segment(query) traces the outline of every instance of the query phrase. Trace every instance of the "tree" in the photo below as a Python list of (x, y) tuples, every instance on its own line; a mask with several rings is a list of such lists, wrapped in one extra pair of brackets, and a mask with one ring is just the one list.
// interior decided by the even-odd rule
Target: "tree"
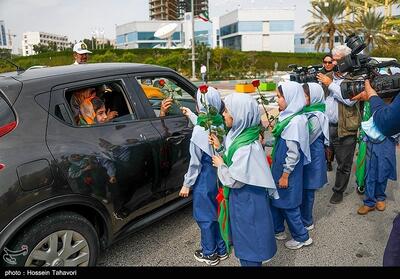
[(91, 39), (83, 39), (83, 41), (87, 46), (89, 50), (93, 50), (97, 48), (97, 43), (95, 39), (93, 38)]
[(48, 45), (48, 50), (51, 51), (58, 51), (58, 48), (56, 43), (54, 42), (49, 42)]
[(308, 11), (314, 16), (315, 20), (304, 25), (305, 29), (306, 38), (311, 41), (315, 42), (315, 49), (318, 51), (325, 48), (326, 43), (332, 52), (334, 45), (334, 38), (335, 34), (339, 35), (341, 42), (343, 43), (342, 39), (347, 33), (349, 26), (348, 22), (345, 19), (347, 15), (346, 12), (346, 5), (344, 1), (340, 0), (330, 0), (328, 1), (318, 2), (314, 2), (313, 9)]
[(48, 45), (40, 43), (36, 45), (33, 45), (33, 52), (34, 50), (35, 54), (38, 54), (45, 53), (50, 51)]
[(366, 50), (369, 54), (376, 46), (388, 46), (389, 42), (386, 38), (387, 35), (390, 35), (388, 30), (385, 30), (384, 26), (385, 24), (385, 17), (379, 14), (374, 11), (370, 10), (364, 14), (357, 16), (355, 23), (355, 31), (358, 33), (363, 35), (366, 46)]

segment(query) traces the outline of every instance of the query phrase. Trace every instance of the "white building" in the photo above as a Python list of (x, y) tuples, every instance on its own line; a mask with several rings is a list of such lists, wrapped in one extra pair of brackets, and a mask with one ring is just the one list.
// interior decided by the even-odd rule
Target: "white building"
[(151, 21), (138, 21), (132, 22), (125, 24), (116, 26), (116, 47), (119, 49), (148, 48), (152, 48), (158, 45), (166, 46), (167, 40), (158, 38), (153, 35), (161, 27), (170, 23), (177, 23), (178, 27), (177, 28), (172, 36), (172, 41), (173, 45), (181, 44), (182, 40), (182, 26), (180, 21), (168, 21), (164, 20), (160, 21), (155, 20)]
[[(295, 36), (295, 52), (300, 53), (313, 52), (317, 52), (315, 49), (315, 43), (306, 38), (304, 33), (296, 33)], [(344, 44), (344, 42), (346, 38), (342, 36), (342, 37), (336, 34), (334, 38), (334, 47), (340, 45)], [(329, 47), (329, 43), (326, 43), (324, 49), (320, 48), (319, 52), (329, 53), (330, 51)], [(328, 42), (328, 37), (327, 40)]]
[(33, 49), (33, 46), (38, 44), (49, 45), (49, 43), (56, 43), (58, 49), (61, 50), (70, 47), (70, 43), (68, 41), (68, 37), (66, 36), (48, 33), (42, 32), (25, 32), (24, 34), (23, 32), (22, 46), (23, 56), (25, 56), (34, 55), (35, 53)]
[[(150, 21), (136, 21), (116, 26), (116, 48), (122, 49), (166, 47), (167, 43), (167, 39), (161, 39), (154, 36), (155, 32), (162, 27), (172, 23), (176, 23), (177, 27), (172, 36), (172, 46), (175, 47), (189, 48), (191, 45), (192, 28), (191, 27), (191, 13), (186, 13), (184, 19), (181, 21), (154, 20)], [(210, 46), (212, 45), (212, 27), (211, 23), (206, 23), (199, 20), (195, 20), (195, 36), (196, 44), (203, 43)]]
[(220, 17), (219, 20), (220, 30), (219, 30), (222, 46), (243, 51), (261, 51), (284, 52), (294, 52), (294, 37), (295, 7), (290, 8), (270, 9), (238, 9)]

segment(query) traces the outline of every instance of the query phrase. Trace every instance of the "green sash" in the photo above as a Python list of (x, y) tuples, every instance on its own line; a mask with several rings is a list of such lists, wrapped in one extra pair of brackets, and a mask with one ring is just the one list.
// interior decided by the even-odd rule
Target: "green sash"
[[(272, 133), (275, 138), (275, 140), (271, 154), (272, 162), (274, 158), (276, 144), (280, 137), (283, 131), (294, 117), (305, 113), (320, 111), (321, 112), (325, 112), (325, 108), (326, 108), (325, 104), (317, 103), (318, 104), (313, 104), (309, 106), (304, 107), (302, 111), (296, 113), (277, 123), (274, 128), (272, 132)], [(310, 125), (311, 125), (308, 121), (309, 129), (311, 129)]]
[[(365, 186), (365, 174), (366, 162), (367, 144), (363, 139), (366, 135), (364, 131), (360, 128), (359, 143), (359, 147), (356, 164), (356, 182), (359, 190), (363, 190)], [(371, 113), (370, 106), (369, 102), (365, 102), (364, 105), (363, 121), (367, 121), (371, 116)]]
[[(221, 235), (226, 245), (227, 252), (230, 253), (231, 250), (229, 238), (230, 235), (229, 230), (230, 225), (229, 222), (229, 197), (230, 187), (222, 186), (219, 190), (219, 192), (217, 196), (217, 200), (219, 204), (218, 211), (218, 219)], [(223, 156), (224, 162), (228, 167), (232, 165), (232, 159), (235, 152), (241, 147), (251, 144), (259, 139), (260, 127), (258, 126), (254, 126), (246, 129), (238, 136), (234, 139), (225, 156)]]

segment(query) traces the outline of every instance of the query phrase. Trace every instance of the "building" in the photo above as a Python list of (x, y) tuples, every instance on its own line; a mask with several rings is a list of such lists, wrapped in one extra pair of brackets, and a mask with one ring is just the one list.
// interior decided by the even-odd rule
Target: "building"
[(48, 45), (52, 43), (54, 43), (57, 45), (57, 49), (60, 50), (70, 47), (70, 43), (68, 41), (68, 37), (66, 36), (42, 32), (24, 32), (23, 35), (22, 46), (23, 56), (25, 56), (34, 55), (35, 53), (32, 46), (41, 44), (44, 45)]
[(149, 15), (151, 20), (178, 20), (179, 16), (179, 0), (149, 0)]
[[(294, 41), (295, 48), (295, 52), (301, 53), (312, 52), (318, 52), (315, 50), (315, 46), (314, 42), (313, 42), (308, 39), (306, 39), (305, 34), (301, 33), (296, 33), (295, 36), (295, 43)], [(339, 35), (335, 35), (334, 42), (334, 46), (344, 44), (345, 38), (345, 37), (340, 38), (340, 36)], [(330, 52), (329, 45), (327, 42), (324, 49), (319, 49), (319, 52), (329, 53)], [(342, 44), (340, 39), (342, 39)]]
[[(185, 13), (191, 12), (191, 0), (149, 0), (149, 14), (151, 20), (176, 20), (184, 18)], [(208, 6), (208, 0), (194, 0), (194, 12), (195, 16), (196, 16), (203, 12), (208, 11), (209, 7)]]
[[(194, 15), (197, 16), (204, 12), (207, 12), (208, 14), (209, 8), (208, 0), (193, 0), (194, 2)], [(179, 18), (182, 20), (186, 12), (191, 12), (191, 0), (179, 0)]]
[[(167, 45), (167, 39), (161, 39), (154, 36), (155, 32), (162, 27), (171, 23), (176, 23), (177, 27), (172, 36), (172, 47), (191, 48), (191, 42), (192, 31), (191, 22), (191, 13), (186, 13), (185, 20), (181, 21), (136, 21), (116, 26), (116, 49), (123, 49), (146, 48), (165, 48)], [(195, 38), (196, 44), (204, 44), (209, 46), (213, 46), (212, 39), (213, 41), (212, 32), (213, 32), (211, 23), (195, 20)]]
[(265, 9), (238, 9), (220, 17), (219, 22), (220, 27), (219, 32), (220, 38), (223, 47), (246, 51), (261, 51), (284, 52), (294, 52), (294, 30), (295, 8)]
[(172, 23), (177, 23), (178, 27), (172, 36), (172, 44), (176, 46), (181, 44), (183, 39), (182, 34), (182, 25), (180, 21), (158, 21), (155, 20), (151, 21), (138, 21), (132, 22), (125, 24), (116, 26), (116, 48), (121, 49), (146, 48), (153, 48), (158, 46), (163, 47), (167, 45), (167, 40), (158, 38), (153, 35), (158, 29), (167, 24)]
[(0, 48), (10, 48), (7, 38), (7, 35), (4, 22), (3, 20), (0, 20)]

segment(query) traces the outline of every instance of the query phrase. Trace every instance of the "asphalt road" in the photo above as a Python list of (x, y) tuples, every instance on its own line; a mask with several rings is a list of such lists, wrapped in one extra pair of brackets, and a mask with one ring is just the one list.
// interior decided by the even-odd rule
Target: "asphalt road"
[[(400, 194), (398, 182), (389, 181), (387, 189), (387, 208), (384, 212), (374, 211), (364, 216), (357, 215), (357, 209), (362, 203), (362, 197), (355, 190), (355, 179), (353, 171), (343, 202), (337, 205), (330, 204), (329, 200), (332, 193), (331, 186), (334, 182), (335, 166), (334, 171), (328, 173), (329, 184), (317, 192), (314, 210), (315, 228), (310, 234), (314, 241), (312, 245), (295, 251), (285, 248), (283, 242), (278, 241), (278, 250), (276, 256), (265, 266), (381, 266), (385, 247), (392, 225), (393, 218), (400, 212)], [(194, 251), (198, 249), (200, 236), (198, 227), (192, 217), (192, 208), (189, 206), (180, 211), (173, 214), (114, 245), (102, 253), (98, 261), (98, 266), (205, 266), (205, 264), (197, 262), (193, 256)], [(222, 262), (217, 266), (239, 266), (239, 262), (232, 254), (229, 259)], [(400, 162), (400, 149), (397, 148), (397, 161)], [(400, 173), (399, 163), (396, 171)]]

